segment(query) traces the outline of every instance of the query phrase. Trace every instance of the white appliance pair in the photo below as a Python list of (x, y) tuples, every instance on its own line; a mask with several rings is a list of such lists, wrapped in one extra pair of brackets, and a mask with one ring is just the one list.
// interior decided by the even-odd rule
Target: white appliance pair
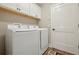
[[(45, 28), (41, 28), (33, 29), (35, 28), (31, 29), (33, 28), (29, 29), (19, 28), (12, 28), (12, 25), (11, 27), (9, 26), (8, 30), (6, 32), (6, 41), (5, 39), (6, 45), (6, 54), (13, 55), (39, 55), (43, 54), (48, 47), (48, 30)], [(14, 26), (16, 26), (15, 24)]]

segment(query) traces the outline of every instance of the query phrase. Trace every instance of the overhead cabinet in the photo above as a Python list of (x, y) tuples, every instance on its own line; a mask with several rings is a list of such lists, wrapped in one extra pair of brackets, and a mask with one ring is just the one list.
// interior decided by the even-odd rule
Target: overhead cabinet
[(0, 5), (8, 7), (16, 10), (17, 6), (17, 4), (15, 3), (1, 3)]
[(29, 3), (21, 3), (19, 4), (18, 2), (17, 6), (19, 7), (17, 7), (19, 10), (20, 11), (28, 15), (29, 15), (29, 7), (30, 9), (29, 5), (30, 7)]
[(38, 18), (41, 18), (41, 9), (37, 4), (31, 3), (30, 6), (30, 10), (29, 8), (30, 14), (30, 15)]
[(20, 13), (22, 13), (29, 16), (33, 16), (32, 17), (40, 19), (41, 17), (41, 10), (40, 6), (36, 5), (38, 4), (32, 3), (2, 3), (1, 5), (0, 3), (0, 8), (2, 6), (3, 7), (7, 7), (11, 10), (14, 10)]

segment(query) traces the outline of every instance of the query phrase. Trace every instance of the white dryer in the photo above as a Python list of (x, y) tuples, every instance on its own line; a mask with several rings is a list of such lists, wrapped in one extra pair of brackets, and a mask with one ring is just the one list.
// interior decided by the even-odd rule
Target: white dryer
[(40, 31), (40, 51), (42, 55), (47, 49), (48, 47), (48, 29), (46, 28), (41, 28), (39, 29)]

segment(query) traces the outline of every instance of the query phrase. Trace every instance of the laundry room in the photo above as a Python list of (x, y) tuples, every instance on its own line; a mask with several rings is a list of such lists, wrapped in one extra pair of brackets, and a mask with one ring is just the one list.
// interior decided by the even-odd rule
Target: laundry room
[(32, 18), (26, 17), (28, 16), (23, 16), (12, 12), (6, 11), (8, 10), (2, 9), (0, 7), (0, 54), (4, 54), (5, 52), (5, 35), (8, 23), (9, 24), (18, 23), (27, 24), (25, 25), (29, 24), (33, 25), (31, 24), (35, 25), (38, 25), (38, 20)]
[(79, 53), (79, 39), (78, 41), (79, 37), (78, 38), (79, 31), (79, 3), (0, 3), (0, 55), (78, 55)]
[[(43, 27), (39, 26), (39, 22), (41, 19), (41, 6), (40, 8), (39, 4), (33, 3), (18, 3), (20, 4), (14, 3), (1, 3), (0, 6), (0, 43), (1, 41), (0, 46), (0, 54), (3, 55), (41, 55), (47, 50), (48, 46), (48, 29), (45, 27)], [(11, 33), (16, 33), (14, 35)], [(16, 34), (17, 31), (18, 34)], [(19, 35), (21, 36), (16, 36)], [(13, 41), (16, 40), (15, 42)], [(27, 7), (24, 7), (25, 6)], [(35, 6), (37, 7), (34, 7)], [(10, 32), (11, 31), (13, 32)], [(11, 35), (13, 36), (10, 36)], [(15, 36), (17, 37), (14, 37)]]

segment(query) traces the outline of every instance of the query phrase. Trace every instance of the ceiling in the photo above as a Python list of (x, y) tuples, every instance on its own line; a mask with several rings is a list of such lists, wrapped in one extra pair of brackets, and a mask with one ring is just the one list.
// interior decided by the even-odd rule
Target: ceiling
[(49, 4), (48, 5), (54, 4), (56, 3), (36, 3), (40, 6), (41, 6)]

